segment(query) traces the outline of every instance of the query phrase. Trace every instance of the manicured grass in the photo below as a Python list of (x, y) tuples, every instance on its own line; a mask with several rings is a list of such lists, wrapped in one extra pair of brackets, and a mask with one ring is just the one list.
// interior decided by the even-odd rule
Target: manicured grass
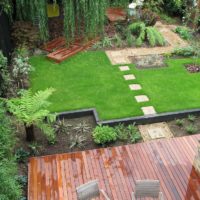
[(129, 90), (127, 82), (125, 82), (121, 73), (117, 67), (111, 65), (107, 57), (104, 52), (88, 52), (84, 53), (81, 53), (65, 61), (60, 64), (56, 64), (47, 60), (44, 56), (36, 57), (31, 58), (31, 63), (36, 69), (31, 76), (31, 84), (34, 91), (42, 90), (48, 87), (52, 87), (56, 89), (56, 91), (50, 100), (53, 102), (50, 109), (57, 112), (72, 110), (87, 108), (96, 108), (101, 119), (108, 119), (125, 117), (130, 116), (142, 115), (139, 105), (135, 102), (133, 93)]
[[(164, 68), (156, 69), (140, 70), (135, 68), (134, 65), (128, 65), (131, 67), (131, 71), (127, 72), (120, 72), (117, 66), (112, 66), (104, 52), (97, 51), (93, 52), (87, 52), (81, 53), (67, 60), (60, 64), (56, 64), (41, 56), (31, 57), (31, 63), (36, 69), (31, 75), (31, 84), (33, 91), (42, 90), (52, 86), (56, 91), (51, 98), (52, 105), (50, 107), (52, 112), (56, 111), (57, 112), (65, 111), (88, 108), (96, 108), (99, 115), (102, 120), (144, 115), (139, 107), (153, 105), (158, 113), (164, 112), (195, 108), (200, 107), (200, 94), (199, 90), (200, 78), (200, 74), (191, 74), (183, 67), (184, 63), (191, 63), (193, 59), (181, 59), (173, 60), (171, 59), (167, 61), (168, 67)], [(144, 94), (150, 97), (150, 102), (142, 103), (137, 103), (134, 98), (134, 96), (139, 94)], [(128, 90), (128, 84), (137, 83), (142, 85), (143, 89), (137, 92)], [(136, 80), (130, 81), (125, 81), (123, 78), (123, 74), (128, 74), (132, 73), (136, 76)]]

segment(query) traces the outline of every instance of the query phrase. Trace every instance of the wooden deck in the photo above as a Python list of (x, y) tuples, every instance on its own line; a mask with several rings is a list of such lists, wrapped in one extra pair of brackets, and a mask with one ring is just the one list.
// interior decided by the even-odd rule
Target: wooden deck
[(132, 145), (86, 151), (74, 153), (31, 158), (29, 164), (29, 170), (28, 193), (29, 200), (38, 200), (43, 199), (50, 200), (71, 200), (76, 199), (76, 195), (75, 188), (80, 185), (88, 181), (95, 179), (99, 179), (101, 188), (104, 189), (111, 199), (116, 200), (131, 200), (131, 193), (134, 189), (135, 180), (140, 179), (159, 179), (161, 183), (161, 189), (164, 195), (165, 199), (172, 200), (200, 200), (200, 178), (194, 170), (192, 165), (197, 149), (197, 144), (200, 139), (200, 135), (196, 135), (194, 136), (190, 136), (165, 140), (160, 140)]

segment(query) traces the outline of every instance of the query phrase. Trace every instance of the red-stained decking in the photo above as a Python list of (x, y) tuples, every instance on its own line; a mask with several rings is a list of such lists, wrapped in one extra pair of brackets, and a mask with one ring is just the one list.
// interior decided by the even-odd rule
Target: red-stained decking
[(131, 200), (131, 193), (134, 189), (135, 180), (140, 179), (159, 179), (161, 183), (161, 188), (165, 198), (171, 200), (200, 200), (200, 178), (192, 167), (193, 162), (197, 149), (198, 140), (200, 140), (200, 135), (199, 135), (165, 140), (160, 140), (132, 145), (84, 151), (75, 153), (55, 155), (41, 157), (31, 158), (29, 164), (29, 171), (28, 194), (29, 200), (38, 200), (42, 199), (53, 200), (69, 200), (76, 199), (76, 195), (75, 188), (80, 185), (88, 181), (95, 179), (99, 179), (101, 188), (104, 189), (111, 199), (118, 200)]
[(55, 62), (59, 63), (76, 54), (82, 51), (87, 49), (92, 46), (95, 42), (99, 40), (99, 38), (98, 37), (94, 39), (83, 43), (82, 39), (78, 39), (72, 44), (68, 47), (66, 47), (66, 41), (64, 37), (60, 37), (46, 43), (42, 48), (42, 49), (47, 51), (50, 53), (46, 56), (50, 59), (55, 61)]

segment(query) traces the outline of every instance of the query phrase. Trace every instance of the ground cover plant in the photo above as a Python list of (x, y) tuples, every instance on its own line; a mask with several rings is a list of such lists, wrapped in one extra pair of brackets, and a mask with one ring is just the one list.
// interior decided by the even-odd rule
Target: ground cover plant
[(11, 127), (11, 123), (10, 118), (6, 116), (4, 107), (3, 106), (2, 102), (0, 102), (0, 183), (1, 181), (0, 188), (0, 199), (5, 200), (10, 199), (15, 200), (19, 200), (20, 198), (22, 193), (20, 185), (18, 182), (15, 177), (17, 174), (17, 166), (13, 152), (15, 144), (15, 137), (13, 129)]
[[(59, 65), (49, 61), (43, 56), (31, 57), (31, 64), (35, 67), (35, 71), (31, 73), (31, 86), (33, 91), (42, 90), (49, 87), (54, 87), (56, 91), (49, 100), (53, 103), (52, 104), (49, 109), (53, 112), (58, 112), (81, 109), (88, 108), (96, 108), (99, 115), (102, 120), (135, 116), (139, 116), (143, 114), (140, 108), (143, 106), (154, 106), (158, 113), (188, 109), (197, 108), (200, 106), (199, 84), (200, 74), (190, 74), (185, 67), (185, 64), (194, 62), (192, 58), (178, 59), (168, 59), (166, 63), (168, 67), (156, 69), (152, 69), (144, 70), (136, 69), (134, 65), (130, 65), (131, 69), (128, 73), (132, 73), (136, 76), (136, 80), (132, 81), (125, 81), (123, 77), (127, 72), (120, 72), (117, 66), (112, 66), (109, 61), (104, 52), (97, 51), (95, 52), (89, 52), (81, 53), (65, 61)], [(150, 99), (150, 101), (145, 103), (137, 103), (133, 97), (140, 94), (146, 94)], [(128, 85), (132, 83), (140, 83), (143, 89), (137, 92), (129, 90)], [(195, 61), (200, 63), (200, 58)]]

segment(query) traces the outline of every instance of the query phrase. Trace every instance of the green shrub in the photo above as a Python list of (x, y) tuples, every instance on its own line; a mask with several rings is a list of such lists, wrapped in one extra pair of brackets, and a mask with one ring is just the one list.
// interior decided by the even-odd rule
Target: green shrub
[(197, 127), (192, 124), (191, 124), (187, 126), (186, 129), (187, 133), (190, 134), (194, 134), (198, 131)]
[(174, 49), (173, 54), (174, 55), (186, 57), (190, 57), (195, 55), (196, 54), (194, 48), (192, 46), (188, 46), (190, 47), (178, 48)]
[(13, 153), (13, 149), (15, 144), (15, 138), (12, 131), (10, 119), (6, 116), (2, 103), (0, 103), (0, 184), (0, 199), (3, 200), (19, 200), (21, 196), (21, 189), (19, 184), (15, 177), (16, 177), (17, 173), (17, 167)]
[(134, 43), (135, 42), (135, 38), (131, 33), (129, 30), (126, 35), (126, 40), (129, 47), (131, 47)]
[(190, 30), (188, 28), (184, 27), (178, 27), (175, 29), (175, 33), (178, 33), (182, 39), (186, 40), (190, 40), (192, 38), (192, 34)]
[(184, 122), (184, 119), (177, 119), (175, 122), (177, 126), (183, 126)]
[(136, 124), (131, 124), (133, 125), (130, 125), (127, 127), (130, 138), (131, 143), (135, 143), (142, 139), (141, 135), (138, 129), (135, 125)]
[(158, 12), (162, 10), (163, 6), (163, 0), (148, 0), (144, 1), (144, 7), (155, 12)]
[(7, 89), (9, 86), (10, 82), (10, 78), (8, 70), (7, 62), (7, 58), (5, 57), (4, 56), (2, 52), (0, 50), (0, 96), (6, 96)]
[(115, 42), (116, 47), (121, 47), (123, 43), (123, 42), (121, 38), (118, 34), (114, 34), (116, 35), (113, 37), (114, 44)]
[(98, 144), (103, 144), (103, 145), (110, 142), (113, 142), (117, 140), (117, 135), (114, 128), (107, 126), (98, 126), (94, 129), (93, 134), (94, 142)]
[(147, 27), (146, 30), (147, 34), (147, 38), (149, 42), (150, 46), (154, 47), (156, 44), (156, 40), (155, 35), (153, 31), (154, 28), (152, 27)]
[(123, 141), (127, 141), (127, 140), (131, 142), (131, 143), (135, 143), (139, 141), (140, 139), (141, 141), (141, 136), (138, 129), (135, 125), (136, 124), (133, 124), (128, 126), (124, 126), (124, 124), (120, 124), (116, 126), (115, 127), (115, 131), (117, 134), (117, 138)]
[(117, 135), (117, 138), (120, 140), (128, 140), (129, 134), (127, 130), (127, 127), (123, 125), (125, 124), (120, 124), (116, 126), (115, 127), (115, 131)]
[(163, 36), (157, 29), (158, 28), (153, 27), (152, 30), (153, 33), (156, 41), (156, 45), (160, 46), (164, 46), (165, 44), (165, 40)]
[(196, 116), (192, 115), (188, 115), (188, 119), (190, 122), (194, 122), (196, 120)]
[(154, 46), (158, 45), (161, 46), (165, 45), (165, 41), (164, 38), (160, 32), (154, 27), (146, 27), (144, 23), (142, 22), (136, 22), (128, 26), (129, 35), (130, 33), (136, 36), (136, 43), (135, 41), (136, 46), (141, 47), (145, 40), (149, 42), (150, 46), (154, 47)]
[(140, 47), (144, 42), (145, 38), (145, 28), (146, 28), (144, 23), (142, 22), (136, 22), (134, 23), (130, 25), (129, 24), (128, 31), (130, 31), (130, 33), (136, 36), (136, 46)]

